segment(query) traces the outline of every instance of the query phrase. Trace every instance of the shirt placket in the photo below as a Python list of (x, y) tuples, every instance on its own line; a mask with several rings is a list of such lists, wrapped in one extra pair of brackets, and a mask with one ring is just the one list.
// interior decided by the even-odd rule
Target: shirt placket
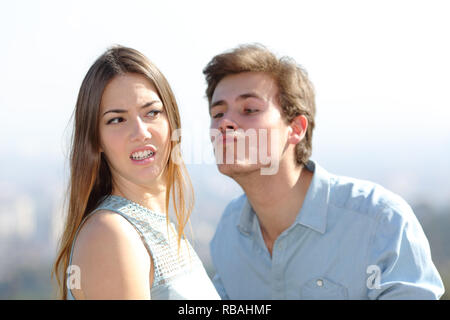
[(284, 234), (281, 234), (276, 240), (273, 247), (272, 254), (271, 286), (272, 292), (272, 299), (284, 299), (285, 297), (284, 269), (284, 255), (286, 244), (286, 238)]

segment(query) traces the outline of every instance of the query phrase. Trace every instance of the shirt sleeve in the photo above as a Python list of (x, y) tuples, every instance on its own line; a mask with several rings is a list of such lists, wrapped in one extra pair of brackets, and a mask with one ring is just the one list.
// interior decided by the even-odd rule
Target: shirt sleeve
[(222, 282), (218, 274), (216, 273), (212, 280), (215, 287), (222, 300), (230, 300), (230, 299), (226, 292)]
[(438, 299), (444, 294), (444, 287), (439, 274), (432, 261), (429, 244), (420, 224), (409, 205), (405, 203), (395, 208), (385, 208), (378, 217), (377, 224), (372, 239), (372, 244), (370, 248), (367, 269), (368, 276), (367, 281), (368, 295), (369, 299), (390, 299), (394, 300), (411, 299)]

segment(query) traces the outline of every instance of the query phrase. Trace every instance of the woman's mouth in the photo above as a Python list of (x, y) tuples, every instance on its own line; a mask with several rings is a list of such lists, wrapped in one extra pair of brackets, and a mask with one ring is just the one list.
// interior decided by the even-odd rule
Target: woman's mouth
[(156, 150), (153, 148), (142, 148), (138, 150), (136, 150), (130, 154), (130, 159), (134, 162), (132, 163), (141, 164), (145, 164), (150, 162), (153, 161), (156, 153)]

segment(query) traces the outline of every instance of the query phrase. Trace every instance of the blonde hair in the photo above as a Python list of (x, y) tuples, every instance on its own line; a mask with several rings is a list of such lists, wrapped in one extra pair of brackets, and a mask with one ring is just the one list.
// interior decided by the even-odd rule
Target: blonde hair
[(284, 119), (289, 123), (299, 115), (304, 115), (308, 121), (308, 128), (304, 139), (296, 145), (295, 152), (296, 163), (305, 165), (311, 156), (312, 150), (312, 137), (315, 124), (315, 96), (313, 86), (309, 80), (306, 71), (292, 59), (288, 57), (277, 58), (274, 54), (265, 47), (259, 44), (244, 44), (224, 53), (214, 56), (203, 70), (207, 84), (206, 95), (210, 106), (213, 94), (219, 82), (225, 77), (232, 74), (236, 74), (244, 72), (264, 72), (271, 76), (276, 81), (279, 90), (278, 95), (278, 101), (283, 112)]
[[(136, 73), (144, 76), (154, 85), (167, 113), (171, 132), (181, 128), (179, 112), (175, 97), (166, 79), (156, 66), (137, 50), (121, 46), (114, 46), (101, 55), (89, 69), (81, 85), (74, 113), (74, 131), (72, 135), (70, 159), (70, 178), (66, 200), (68, 204), (66, 220), (60, 241), (58, 253), (53, 267), (52, 276), (56, 274), (59, 296), (63, 299), (67, 299), (66, 272), (69, 262), (71, 248), (77, 231), (84, 217), (94, 210), (104, 197), (110, 195), (112, 191), (112, 179), (110, 170), (107, 162), (100, 150), (99, 127), (100, 103), (105, 87), (115, 76), (127, 73)], [(166, 168), (167, 173), (166, 206), (166, 219), (169, 224), (169, 203), (172, 198), (173, 210), (177, 220), (178, 242), (179, 248), (181, 239), (185, 235), (184, 230), (192, 211), (194, 200), (192, 185), (186, 167), (178, 154), (176, 164), (170, 156)], [(179, 142), (181, 138), (175, 140), (171, 139), (169, 155)]]

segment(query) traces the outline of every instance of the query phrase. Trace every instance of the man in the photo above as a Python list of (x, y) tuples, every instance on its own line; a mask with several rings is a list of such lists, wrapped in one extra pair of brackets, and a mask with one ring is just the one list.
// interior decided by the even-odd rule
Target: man
[[(243, 189), (245, 194), (229, 203), (223, 214), (211, 244), (211, 253), (216, 272), (214, 283), (223, 299), (439, 299), (444, 291), (443, 284), (431, 258), (429, 245), (421, 227), (409, 205), (400, 197), (374, 183), (333, 175), (310, 159), (315, 116), (315, 105), (313, 88), (304, 70), (289, 58), (278, 58), (262, 45), (244, 45), (214, 57), (203, 71), (206, 77), (213, 143), (219, 171), (235, 180)], [(272, 159), (272, 163), (263, 160), (265, 154)], [(239, 142), (244, 149), (239, 151)]]

